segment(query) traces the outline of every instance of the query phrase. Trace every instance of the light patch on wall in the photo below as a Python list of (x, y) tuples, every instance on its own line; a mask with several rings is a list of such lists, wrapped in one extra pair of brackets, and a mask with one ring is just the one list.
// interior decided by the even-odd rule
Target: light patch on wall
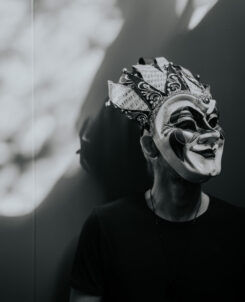
[(176, 7), (175, 5), (176, 14), (180, 17), (184, 11), (189, 1), (190, 0), (176, 0)]
[(203, 19), (212, 8), (217, 4), (218, 0), (194, 0), (193, 3), (193, 12), (189, 22), (188, 27), (189, 30), (193, 30)]
[[(18, 216), (30, 213), (39, 206), (58, 180), (62, 176), (74, 160), (75, 152), (79, 147), (75, 125), (82, 104), (108, 47), (114, 40), (120, 31), (123, 24), (123, 20), (115, 0), (61, 0), (45, 0), (35, 3), (34, 23), (31, 22), (30, 1), (11, 0), (1, 2), (0, 19), (1, 28), (0, 33), (0, 65), (1, 103), (0, 118), (1, 122), (0, 139), (0, 216)], [(77, 157), (77, 169), (80, 161)]]

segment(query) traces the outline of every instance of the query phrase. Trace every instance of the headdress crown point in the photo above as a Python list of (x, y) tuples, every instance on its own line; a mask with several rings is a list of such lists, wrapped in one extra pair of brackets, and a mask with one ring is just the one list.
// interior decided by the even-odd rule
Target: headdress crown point
[(183, 93), (192, 95), (196, 97), (202, 102), (206, 104), (211, 100), (210, 86), (200, 83), (200, 75), (193, 76), (193, 75), (188, 69), (170, 62), (165, 57), (158, 57), (151, 60), (147, 60), (140, 58), (137, 65), (132, 66), (132, 72), (129, 72), (126, 67), (122, 69), (122, 73), (118, 85), (108, 80), (109, 96), (109, 101), (106, 102), (106, 106), (112, 105), (126, 114), (128, 118), (137, 120), (144, 128), (148, 128), (150, 123), (149, 121), (153, 112), (170, 97), (174, 95)]

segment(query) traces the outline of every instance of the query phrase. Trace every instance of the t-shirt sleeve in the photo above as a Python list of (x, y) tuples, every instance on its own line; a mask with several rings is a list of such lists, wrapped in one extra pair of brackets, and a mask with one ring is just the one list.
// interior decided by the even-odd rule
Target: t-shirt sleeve
[(104, 257), (105, 251), (103, 251), (103, 238), (98, 219), (95, 209), (93, 211), (87, 219), (83, 227), (79, 240), (71, 275), (71, 287), (82, 292), (86, 294), (97, 296), (102, 296), (104, 289), (104, 278), (105, 274), (104, 269), (105, 265), (105, 261)]

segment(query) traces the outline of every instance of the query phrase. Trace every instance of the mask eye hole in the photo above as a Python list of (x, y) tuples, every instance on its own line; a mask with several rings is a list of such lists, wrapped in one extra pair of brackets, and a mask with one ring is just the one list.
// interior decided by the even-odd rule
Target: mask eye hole
[(218, 116), (214, 114), (212, 115), (211, 115), (208, 121), (208, 124), (213, 128), (215, 128), (217, 126), (218, 122)]
[(197, 130), (195, 122), (193, 120), (187, 119), (189, 120), (183, 120), (177, 123), (176, 125), (177, 127), (182, 129), (184, 130), (195, 131)]

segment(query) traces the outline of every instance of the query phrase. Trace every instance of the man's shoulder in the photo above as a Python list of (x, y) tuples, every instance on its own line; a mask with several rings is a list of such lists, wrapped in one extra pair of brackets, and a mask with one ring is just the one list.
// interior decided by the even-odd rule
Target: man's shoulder
[(140, 208), (142, 208), (142, 204), (144, 201), (144, 193), (142, 192), (135, 192), (116, 199), (105, 204), (97, 206), (94, 208), (94, 212), (99, 219), (104, 221), (108, 221), (116, 220), (120, 219), (121, 221), (124, 218), (130, 219), (130, 217), (140, 212)]

